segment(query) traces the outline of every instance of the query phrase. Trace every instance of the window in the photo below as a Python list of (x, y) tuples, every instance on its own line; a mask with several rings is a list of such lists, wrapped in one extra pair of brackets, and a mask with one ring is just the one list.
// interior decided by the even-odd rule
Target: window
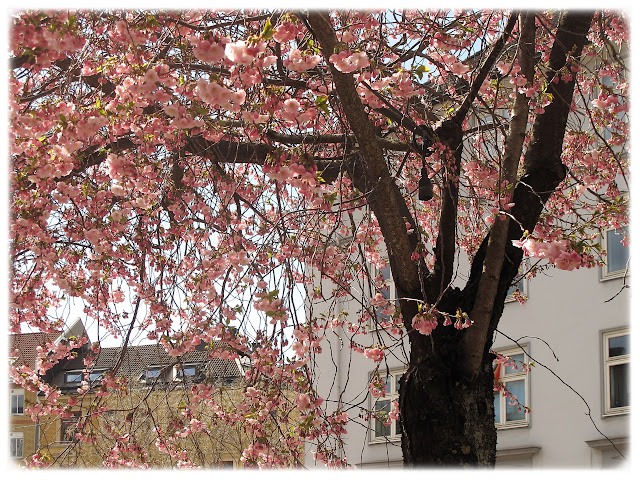
[(21, 432), (10, 432), (10, 458), (23, 458), (23, 454), (24, 434)]
[(77, 430), (77, 427), (81, 414), (79, 411), (77, 412), (72, 412), (71, 414), (72, 416), (68, 418), (61, 418), (61, 434), (60, 438), (61, 442), (73, 442), (75, 439), (75, 434)]
[(378, 276), (382, 276), (384, 282), (380, 292), (385, 299), (393, 300), (392, 302), (376, 308), (376, 317), (370, 327), (370, 331), (386, 329), (386, 331), (395, 335), (394, 330), (402, 320), (394, 315), (398, 304), (396, 288), (392, 278), (390, 266), (386, 266), (374, 271)]
[(155, 367), (149, 367), (143, 375), (141, 380), (147, 383), (164, 382), (165, 372), (166, 367), (159, 366)]
[(197, 373), (197, 365), (176, 365), (175, 370), (175, 374), (174, 378), (177, 380), (181, 380), (192, 379), (196, 377)]
[(529, 422), (529, 409), (528, 405), (529, 393), (529, 360), (521, 348), (499, 351), (498, 357), (494, 362), (494, 372), (496, 383), (499, 387), (494, 393), (494, 411), (496, 428), (506, 428), (528, 426)]
[(603, 234), (603, 248), (607, 255), (605, 264), (602, 268), (602, 279), (607, 280), (613, 278), (618, 278), (624, 276), (627, 270), (627, 266), (629, 258), (629, 246), (622, 243), (623, 239), (628, 238), (630, 229), (626, 226), (619, 229), (612, 229), (606, 230)]
[(529, 271), (529, 265), (524, 261), (520, 266), (518, 274), (514, 280), (514, 284), (510, 286), (507, 292), (507, 296), (504, 302), (510, 302), (517, 301), (523, 297), (526, 298), (528, 295), (528, 282), (524, 275)]
[(603, 333), (604, 375), (604, 415), (615, 415), (628, 413), (630, 409), (630, 378), (629, 374), (630, 360), (630, 336), (629, 329), (621, 329)]
[(65, 373), (65, 383), (68, 384), (72, 384), (79, 383), (83, 380), (83, 376), (81, 371), (77, 371), (79, 372), (69, 372)]
[(401, 428), (400, 419), (394, 420), (389, 418), (388, 415), (392, 410), (394, 401), (397, 401), (399, 396), (400, 382), (403, 372), (390, 373), (390, 375), (382, 379), (385, 393), (385, 397), (376, 397), (373, 401), (373, 408), (374, 418), (372, 419), (371, 442), (381, 442), (393, 440), (397, 440), (401, 434)]
[(102, 377), (105, 372), (103, 371), (95, 371), (97, 372), (93, 372), (89, 373), (89, 381), (91, 382), (99, 380), (102, 380)]
[(24, 389), (11, 389), (11, 415), (24, 415)]

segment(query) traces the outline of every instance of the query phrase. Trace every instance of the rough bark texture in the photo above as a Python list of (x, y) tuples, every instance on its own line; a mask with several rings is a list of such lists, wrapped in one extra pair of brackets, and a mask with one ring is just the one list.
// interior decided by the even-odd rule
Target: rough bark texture
[(488, 355), (483, 363), (483, 367), (476, 383), (457, 382), (452, 360), (435, 355), (419, 365), (411, 365), (402, 380), (400, 392), (400, 405), (403, 423), (402, 440), (405, 466), (417, 467), (447, 465), (465, 466), (490, 465), (495, 464), (496, 444), (497, 440), (493, 417), (493, 387), (492, 358)]

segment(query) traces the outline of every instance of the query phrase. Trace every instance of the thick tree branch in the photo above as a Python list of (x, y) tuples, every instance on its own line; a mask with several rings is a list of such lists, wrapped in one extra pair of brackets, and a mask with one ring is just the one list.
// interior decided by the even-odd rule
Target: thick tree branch
[(438, 235), (435, 249), (436, 263), (428, 283), (429, 297), (433, 299), (439, 298), (449, 288), (453, 275), (456, 250), (456, 235), (459, 191), (459, 177), (461, 165), (462, 147), (462, 124), (485, 79), (488, 75), (502, 50), (514, 27), (517, 16), (514, 12), (508, 21), (503, 34), (496, 42), (473, 82), (465, 99), (452, 118), (443, 123), (435, 132), (436, 137), (450, 148), (455, 158), (445, 164), (446, 179), (441, 192), (441, 212)]
[[(553, 96), (553, 102), (536, 118), (533, 128), (532, 140), (525, 155), (524, 172), (515, 189), (512, 201), (515, 205), (510, 212), (513, 218), (509, 222), (503, 265), (500, 274), (498, 291), (495, 298), (491, 320), (486, 336), (488, 342), (497, 325), (503, 309), (507, 291), (518, 270), (523, 254), (522, 249), (512, 246), (510, 241), (520, 239), (524, 230), (533, 231), (547, 200), (566, 176), (566, 170), (561, 160), (562, 144), (575, 84), (575, 78), (565, 83), (561, 81), (556, 84), (552, 81), (557, 72), (567, 65), (567, 54), (579, 57), (586, 42), (586, 38), (595, 12), (569, 11), (561, 16), (549, 63), (548, 83)], [(488, 248), (489, 234), (479, 248), (472, 265), (471, 274), (463, 295), (477, 300), (480, 296), (478, 290), (485, 260), (489, 258)], [(479, 341), (464, 340), (475, 349), (486, 349), (486, 344), (475, 344)], [(467, 366), (467, 374), (474, 374)]]
[(415, 222), (399, 188), (393, 179), (384, 159), (384, 153), (376, 136), (375, 129), (366, 112), (357, 92), (352, 75), (342, 73), (334, 68), (329, 58), (333, 54), (338, 43), (335, 31), (332, 25), (330, 16), (324, 12), (309, 12), (306, 19), (321, 47), (324, 58), (330, 70), (341, 105), (351, 128), (358, 142), (362, 169), (352, 180), (360, 190), (366, 193), (371, 207), (377, 218), (387, 246), (391, 268), (400, 296), (412, 296), (421, 293), (420, 280), (416, 263), (410, 259), (418, 243), (417, 233), (407, 234), (406, 221), (415, 226)]
[[(510, 219), (508, 217), (502, 218), (498, 215), (490, 232), (487, 247), (487, 251), (473, 309), (469, 315), (474, 324), (465, 331), (461, 344), (461, 351), (464, 359), (460, 365), (465, 376), (474, 379), (480, 371), (490, 324), (502, 269)], [(508, 185), (515, 185), (518, 165), (522, 152), (529, 112), (529, 98), (524, 94), (516, 92), (516, 96), (510, 128), (505, 147), (505, 154), (502, 165), (501, 180)], [(520, 17), (520, 37), (517, 57), (522, 73), (530, 85), (533, 81), (535, 44), (535, 17), (533, 13), (522, 13)]]

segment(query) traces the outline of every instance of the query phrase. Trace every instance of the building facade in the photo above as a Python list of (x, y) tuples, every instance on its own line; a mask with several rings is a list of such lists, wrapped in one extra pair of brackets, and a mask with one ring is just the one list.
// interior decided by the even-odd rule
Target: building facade
[[(86, 344), (75, 351), (76, 357), (61, 361), (45, 374), (44, 380), (61, 392), (57, 402), (62, 405), (72, 405), (70, 415), (55, 414), (39, 417), (37, 424), (32, 420), (28, 407), (42, 402), (42, 393), (37, 394), (15, 384), (10, 384), (10, 407), (9, 456), (15, 465), (22, 465), (36, 453), (43, 462), (55, 467), (98, 468), (118, 461), (122, 467), (145, 464), (168, 469), (179, 463), (179, 452), (186, 451), (185, 456), (197, 465), (212, 468), (237, 468), (247, 440), (240, 428), (215, 422), (215, 411), (206, 405), (196, 405), (192, 410), (194, 416), (204, 420), (208, 427), (205, 433), (195, 433), (179, 444), (161, 444), (159, 432), (170, 432), (185, 425), (184, 409), (193, 405), (193, 388), (213, 388), (217, 405), (232, 405), (244, 396), (243, 366), (239, 361), (212, 357), (209, 350), (204, 347), (177, 357), (169, 356), (161, 344), (98, 348)], [(87, 334), (79, 321), (65, 334), (23, 334), (10, 336), (10, 349), (21, 353), (12, 361), (34, 367), (37, 347), (47, 343), (63, 341), (71, 335)], [(109, 388), (109, 395), (103, 395), (102, 379), (111, 374), (116, 381)], [(114, 455), (133, 444), (140, 446), (139, 451), (131, 450), (122, 455)]]
[[(495, 392), (495, 424), (498, 432), (497, 467), (520, 468), (603, 468), (628, 465), (630, 449), (630, 341), (629, 249), (621, 244), (622, 230), (611, 230), (603, 234), (602, 245), (607, 253), (607, 265), (601, 268), (582, 268), (570, 272), (554, 269), (547, 270), (512, 287), (513, 293), (508, 299), (493, 344), (494, 352), (506, 356), (495, 364), (495, 375), (503, 389)], [(380, 365), (349, 348), (350, 332), (325, 337), (322, 354), (318, 356), (316, 374), (318, 394), (349, 409), (351, 419), (368, 409), (384, 417), (384, 422), (373, 417), (367, 421), (349, 423), (343, 454), (352, 465), (361, 468), (387, 468), (402, 467), (399, 420), (389, 420), (387, 415), (398, 396), (400, 378), (406, 365), (409, 348), (407, 342), (396, 343)], [(360, 343), (393, 345), (392, 339), (385, 331), (371, 330), (369, 340), (361, 338)], [(377, 374), (384, 380), (385, 397), (373, 397), (369, 389), (369, 380)], [(345, 302), (337, 307), (348, 315), (355, 315), (355, 305)], [(308, 454), (307, 466), (318, 466)], [(389, 284), (389, 297), (394, 298), (393, 285)], [(523, 304), (516, 300), (523, 296), (528, 299)]]

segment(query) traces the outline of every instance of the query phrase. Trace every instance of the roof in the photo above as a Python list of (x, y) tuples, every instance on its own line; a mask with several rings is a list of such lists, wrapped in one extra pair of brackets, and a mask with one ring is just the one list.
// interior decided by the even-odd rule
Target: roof
[(16, 349), (18, 353), (16, 365), (26, 365), (33, 369), (35, 368), (36, 350), (37, 346), (43, 346), (49, 342), (54, 342), (60, 337), (62, 332), (54, 332), (50, 333), (38, 332), (28, 333), (13, 334), (9, 335), (9, 354), (11, 355)]
[[(129, 345), (123, 352), (123, 347), (109, 347), (101, 348), (95, 356), (92, 372), (97, 372), (110, 370), (118, 366), (116, 375), (124, 377), (135, 383), (139, 382), (144, 384), (145, 374), (150, 367), (172, 367), (177, 364), (186, 365), (198, 365), (200, 371), (198, 379), (203, 381), (219, 379), (239, 378), (243, 374), (239, 363), (235, 360), (210, 358), (210, 350), (200, 349), (186, 353), (178, 357), (173, 357), (167, 354), (162, 345), (158, 343), (143, 345)], [(67, 385), (63, 373), (73, 371), (81, 371), (84, 367), (84, 359), (91, 354), (90, 350), (68, 361), (63, 365), (61, 371), (53, 378), (53, 383), (61, 387), (77, 387), (77, 384)]]

